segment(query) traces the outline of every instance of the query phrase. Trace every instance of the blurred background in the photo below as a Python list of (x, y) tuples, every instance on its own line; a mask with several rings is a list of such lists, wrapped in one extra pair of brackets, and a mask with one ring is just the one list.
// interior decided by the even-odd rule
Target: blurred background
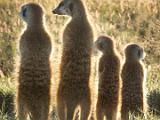
[[(160, 0), (83, 0), (88, 10), (88, 14), (94, 29), (95, 33), (95, 38), (100, 35), (108, 35), (114, 38), (117, 44), (117, 48), (121, 54), (125, 45), (129, 43), (137, 43), (142, 46), (143, 46), (146, 53), (146, 57), (144, 61), (148, 72), (147, 79), (147, 93), (149, 108), (148, 116), (147, 120), (160, 120), (160, 56)], [(0, 111), (0, 120), (14, 120), (13, 107), (15, 92), (16, 88), (15, 81), (15, 72), (16, 64), (18, 61), (17, 57), (18, 55), (18, 39), (24, 27), (24, 24), (18, 15), (19, 10), (21, 5), (28, 2), (35, 2), (40, 4), (44, 6), (45, 12), (46, 25), (52, 37), (54, 44), (55, 52), (60, 52), (59, 48), (61, 44), (60, 36), (62, 32), (64, 26), (68, 18), (66, 17), (59, 17), (52, 14), (52, 9), (56, 7), (60, 0), (0, 0)], [(53, 61), (59, 61), (59, 57), (57, 56)], [(54, 65), (57, 70), (54, 71), (57, 72), (58, 70), (58, 65)]]

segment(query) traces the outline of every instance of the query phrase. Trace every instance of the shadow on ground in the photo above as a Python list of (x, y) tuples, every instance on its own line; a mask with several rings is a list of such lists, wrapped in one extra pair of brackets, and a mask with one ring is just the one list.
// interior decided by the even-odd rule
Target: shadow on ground
[(5, 94), (1, 92), (0, 93), (0, 109), (1, 113), (5, 115), (5, 114), (9, 116), (9, 117), (13, 117), (14, 115), (14, 95), (10, 93), (5, 93)]
[(148, 97), (148, 101), (149, 109), (152, 113), (153, 111), (153, 114), (155, 114), (159, 116), (160, 116), (160, 92), (155, 90), (151, 92), (150, 93)]

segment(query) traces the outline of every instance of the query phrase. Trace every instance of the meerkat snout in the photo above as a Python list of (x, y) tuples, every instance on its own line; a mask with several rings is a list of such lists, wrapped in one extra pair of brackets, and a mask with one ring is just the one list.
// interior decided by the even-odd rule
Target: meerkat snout
[(42, 8), (38, 5), (34, 3), (30, 3), (22, 5), (20, 12), (19, 11), (19, 16), (29, 25), (33, 25), (38, 24), (38, 25), (42, 24), (43, 18), (43, 12)]

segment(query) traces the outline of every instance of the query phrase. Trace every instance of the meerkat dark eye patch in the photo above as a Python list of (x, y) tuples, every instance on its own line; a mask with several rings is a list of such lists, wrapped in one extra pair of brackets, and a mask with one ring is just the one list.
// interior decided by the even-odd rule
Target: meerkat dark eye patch
[(139, 58), (143, 55), (140, 54), (142, 54), (140, 49), (139, 51), (138, 49), (138, 56)]
[(22, 12), (23, 17), (25, 17), (26, 16), (27, 8), (25, 8)]
[(99, 44), (99, 49), (103, 49), (104, 48), (104, 44), (100, 43)]
[(64, 6), (64, 2), (61, 2), (58, 7), (59, 8), (63, 6)]
[(72, 2), (71, 4), (70, 2), (69, 7), (70, 11), (73, 11), (73, 7), (74, 7)]

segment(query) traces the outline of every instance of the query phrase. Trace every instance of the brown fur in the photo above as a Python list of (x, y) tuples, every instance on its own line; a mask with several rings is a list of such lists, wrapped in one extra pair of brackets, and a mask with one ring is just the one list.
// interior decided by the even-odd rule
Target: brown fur
[[(140, 50), (142, 52), (142, 48), (135, 44), (128, 45), (125, 51), (125, 55), (126, 57), (125, 62), (122, 69), (122, 79), (123, 83), (122, 94), (122, 107), (121, 112), (122, 120), (128, 120), (129, 118), (129, 113), (136, 115), (143, 115), (143, 114), (145, 111), (145, 74), (145, 68), (143, 63), (140, 59), (140, 57), (135, 58), (136, 52), (136, 51)], [(132, 54), (135, 53), (134, 55)], [(140, 53), (142, 54), (144, 53)]]
[(75, 110), (79, 105), (81, 110), (80, 115), (80, 119), (83, 120), (87, 120), (90, 113), (91, 103), (91, 97), (89, 83), (90, 76), (91, 58), (91, 52), (93, 36), (92, 30), (89, 22), (86, 15), (85, 9), (83, 5), (81, 0), (67, 0), (71, 2), (72, 2), (74, 6), (73, 10), (71, 14), (72, 19), (70, 21), (67, 25), (64, 31), (63, 36), (63, 48), (61, 61), (60, 72), (60, 82), (57, 95), (57, 105), (58, 113), (60, 120), (73, 120)]
[[(50, 101), (50, 89), (51, 81), (50, 83), (51, 76), (50, 61), (49, 61), (51, 50), (51, 41), (49, 36), (42, 24), (43, 24), (42, 17), (42, 10), (40, 6), (36, 4), (32, 3), (29, 3), (27, 8), (31, 10), (33, 16), (29, 19), (33, 19), (27, 23), (27, 27), (20, 39), (20, 42), (19, 47), (21, 56), (18, 81), (18, 86), (16, 102), (17, 110), (17, 116), (19, 120), (26, 120), (28, 115), (30, 114), (32, 118), (32, 120), (48, 120), (49, 109)], [(32, 22), (32, 26), (28, 24)]]
[(113, 41), (109, 38), (105, 36), (100, 36), (96, 42), (96, 44), (97, 48), (102, 52), (102, 56), (99, 61), (99, 66), (98, 70), (99, 74), (98, 95), (98, 96), (96, 108), (96, 116), (97, 120), (104, 120), (105, 115), (107, 119), (108, 120), (117, 120), (117, 116), (119, 111), (120, 97), (120, 83), (121, 85), (120, 76), (120, 69), (121, 65), (120, 62), (120, 58), (114, 46), (114, 45)]

